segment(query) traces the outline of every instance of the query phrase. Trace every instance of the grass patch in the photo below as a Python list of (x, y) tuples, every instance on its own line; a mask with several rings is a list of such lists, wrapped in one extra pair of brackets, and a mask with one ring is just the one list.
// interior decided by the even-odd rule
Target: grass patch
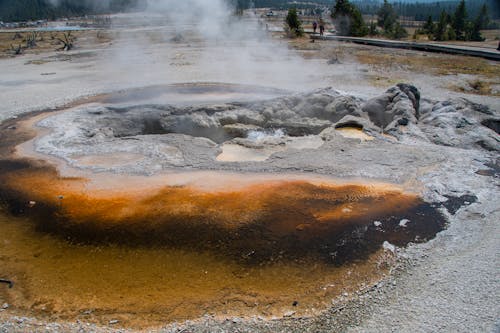
[(300, 51), (310, 51), (312, 50), (317, 51), (321, 49), (321, 43), (317, 42), (316, 41), (311, 39), (307, 36), (304, 36), (300, 37), (294, 38), (288, 41), (290, 47), (293, 49)]
[[(55, 51), (61, 48), (63, 45), (59, 39), (64, 39), (64, 32), (54, 32), (48, 31), (42, 32), (38, 32), (35, 39), (35, 45), (31, 47), (28, 47), (27, 40), (32, 33), (32, 31), (26, 30), (27, 31), (11, 32), (0, 32), (0, 58), (10, 57), (15, 56), (13, 49), (21, 46), (22, 52), (18, 56), (25, 54), (37, 54), (41, 52), (48, 52)], [(89, 45), (101, 45), (109, 43), (113, 40), (112, 34), (104, 31), (87, 30), (85, 31), (71, 31), (71, 35), (74, 40), (76, 48), (83, 47)]]
[(361, 63), (370, 65), (384, 69), (390, 69), (396, 66), (415, 72), (436, 75), (455, 75), (459, 74), (478, 75), (493, 79), (499, 80), (500, 76), (500, 65), (481, 58), (477, 58), (461, 56), (446, 56), (434, 54), (410, 54), (403, 52), (400, 54), (394, 53), (390, 54), (373, 52), (372, 50), (361, 50), (356, 53), (357, 60)]
[(407, 80), (400, 78), (392, 76), (393, 77), (389, 77), (382, 75), (368, 75), (367, 78), (373, 86), (386, 88), (390, 86), (393, 86), (397, 84), (402, 82), (407, 81)]

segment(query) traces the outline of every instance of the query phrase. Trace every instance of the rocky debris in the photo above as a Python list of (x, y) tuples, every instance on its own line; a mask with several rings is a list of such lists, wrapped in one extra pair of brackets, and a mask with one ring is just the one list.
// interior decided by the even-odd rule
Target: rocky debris
[(481, 121), (481, 123), (482, 125), (491, 129), (494, 131), (498, 134), (500, 134), (500, 120), (499, 118), (493, 119), (495, 118), (487, 118)]
[[(204, 137), (221, 144), (229, 138), (218, 120), (204, 112), (198, 112), (184, 115), (175, 115), (167, 117), (162, 117), (160, 121), (161, 132), (164, 134), (171, 133), (175, 133), (184, 134), (196, 137)], [(147, 132), (142, 134), (148, 134)]]
[(422, 115), (419, 126), (428, 139), (435, 144), (463, 148), (480, 147), (492, 151), (500, 151), (500, 138), (496, 132), (482, 123), (493, 111), (463, 99), (453, 100), (438, 102), (433, 105), (431, 110)]
[(401, 221), (400, 219), (399, 225), (400, 227), (405, 228), (407, 227), (408, 223), (410, 223), (410, 220), (406, 219), (402, 219)]
[(387, 241), (384, 241), (383, 245), (383, 249), (386, 251), (388, 251), (394, 253), (396, 252), (396, 247), (392, 244)]
[(238, 137), (243, 138), (247, 137), (250, 132), (255, 131), (260, 131), (264, 130), (260, 127), (255, 125), (250, 124), (246, 124), (237, 123), (233, 124), (224, 125), (223, 128), (227, 135), (233, 137)]
[(284, 130), (288, 135), (292, 136), (296, 136), (317, 135), (323, 130), (331, 125), (331, 122), (323, 120), (316, 118), (304, 118), (294, 117), (284, 120), (272, 120), (267, 123), (267, 126), (273, 128), (280, 128)]

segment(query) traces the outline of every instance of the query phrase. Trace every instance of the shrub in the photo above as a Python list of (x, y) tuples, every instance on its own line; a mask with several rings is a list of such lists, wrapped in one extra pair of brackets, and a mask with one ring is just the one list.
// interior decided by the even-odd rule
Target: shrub
[(286, 20), (287, 25), (291, 32), (297, 36), (302, 36), (303, 34), (302, 24), (298, 17), (297, 9), (295, 8), (290, 8), (287, 15)]

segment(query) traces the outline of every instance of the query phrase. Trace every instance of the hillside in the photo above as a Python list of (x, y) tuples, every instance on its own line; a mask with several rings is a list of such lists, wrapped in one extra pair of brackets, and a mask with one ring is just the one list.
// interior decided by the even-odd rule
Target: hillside
[[(107, 0), (103, 1), (91, 0), (0, 0), (0, 21), (9, 22), (59, 18), (92, 14), (102, 14), (118, 12), (140, 10), (146, 8), (147, 0)], [(389, 1), (395, 4), (395, 8), (399, 15), (414, 17), (419, 20), (424, 20), (430, 15), (437, 19), (442, 10), (452, 11), (458, 4), (459, 0), (446, 0), (442, 1), (430, 0), (399, 0), (397, 1)], [(288, 0), (227, 0), (240, 9), (255, 7), (260, 8), (268, 7), (285, 9), (295, 5), (301, 8), (310, 8), (316, 6), (331, 6), (334, 1), (329, 0), (292, 1)], [(487, 4), (492, 18), (500, 18), (500, 3), (496, 0), (487, 0), (481, 1), (467, 0), (468, 15), (476, 16), (484, 2)], [(359, 7), (363, 14), (375, 14), (382, 0), (352, 0)]]
[(54, 19), (60, 17), (77, 16), (91, 14), (100, 14), (104, 13), (125, 11), (134, 8), (140, 8), (139, 0), (120, 0), (98, 1), (62, 0), (58, 1), (38, 0), (0, 0), (0, 21), (23, 21), (45, 19)]

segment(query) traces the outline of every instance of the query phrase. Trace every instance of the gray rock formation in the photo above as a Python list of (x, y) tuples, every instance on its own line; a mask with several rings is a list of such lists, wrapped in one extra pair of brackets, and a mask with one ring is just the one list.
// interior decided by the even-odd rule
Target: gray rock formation
[(377, 126), (387, 132), (392, 130), (399, 126), (405, 126), (411, 123), (417, 123), (419, 114), (420, 95), (418, 91), (414, 86), (404, 84), (400, 84), (387, 90), (385, 94), (367, 101), (362, 107), (363, 112), (367, 113), (371, 121)]
[[(40, 152), (57, 156), (65, 159), (75, 166), (83, 167), (75, 157), (120, 153), (133, 154), (145, 157), (133, 165), (128, 164), (124, 167), (112, 166), (92, 166), (92, 168), (149, 173), (166, 168), (182, 166), (205, 167), (214, 168), (215, 160), (220, 151), (223, 143), (231, 143), (254, 149), (261, 149), (285, 144), (289, 137), (319, 135), (323, 140), (333, 144), (320, 148), (325, 150), (337, 143), (353, 142), (352, 138), (346, 141), (337, 133), (339, 128), (350, 127), (359, 129), (379, 141), (390, 142), (398, 141), (416, 144), (432, 144), (463, 148), (479, 148), (491, 151), (499, 151), (499, 117), (498, 112), (462, 99), (443, 101), (420, 100), (420, 94), (414, 86), (400, 84), (387, 90), (383, 95), (366, 101), (328, 89), (317, 90), (313, 92), (248, 103), (233, 103), (182, 107), (170, 105), (141, 105), (121, 107), (96, 105), (88, 105), (44, 119), (40, 125), (51, 128), (51, 133), (37, 141), (36, 149)], [(280, 152), (273, 155), (277, 157), (287, 152)], [(259, 137), (258, 143), (252, 136)], [(307, 146), (298, 149), (311, 149)]]
[(463, 99), (449, 100), (451, 101), (438, 102), (433, 105), (432, 109), (423, 114), (419, 125), (430, 141), (436, 144), (464, 148), (469, 148), (477, 146), (493, 151), (500, 151), (500, 137), (493, 125), (498, 118), (491, 117), (495, 112), (482, 106)]

